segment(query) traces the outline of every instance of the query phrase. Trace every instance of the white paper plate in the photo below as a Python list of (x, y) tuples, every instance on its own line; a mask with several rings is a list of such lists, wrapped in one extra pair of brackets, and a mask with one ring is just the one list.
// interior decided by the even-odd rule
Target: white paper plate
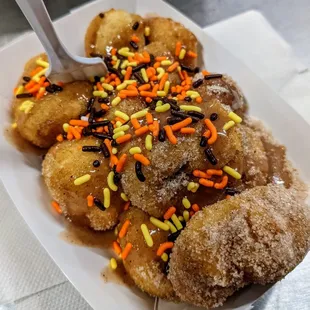
[[(1, 178), (14, 203), (38, 239), (63, 272), (94, 309), (152, 309), (153, 300), (137, 290), (132, 289), (113, 283), (105, 283), (99, 274), (108, 264), (109, 255), (105, 256), (93, 249), (78, 247), (67, 243), (59, 238), (59, 234), (64, 230), (60, 221), (50, 210), (50, 198), (41, 180), (40, 161), (36, 156), (23, 154), (19, 152), (8, 142), (4, 136), (0, 134), (0, 146), (1, 150), (0, 167)], [(309, 126), (298, 114), (244, 65), (213, 39), (207, 36), (198, 26), (165, 3), (159, 0), (146, 1), (138, 0), (105, 0), (93, 2), (74, 11), (69, 15), (62, 18), (55, 23), (59, 35), (70, 51), (79, 55), (84, 55), (83, 43), (85, 31), (90, 21), (98, 12), (107, 10), (111, 8), (120, 8), (143, 15), (150, 13), (156, 13), (161, 16), (170, 17), (182, 23), (196, 35), (203, 47), (203, 58), (208, 70), (229, 74), (239, 83), (250, 104), (250, 114), (263, 120), (272, 130), (276, 138), (288, 148), (288, 156), (299, 170), (306, 181), (310, 180), (310, 167), (308, 158), (310, 151), (308, 140)], [(33, 56), (44, 50), (35, 35), (31, 33), (20, 38), (0, 51), (0, 64), (2, 79), (0, 86), (0, 97), (1, 105), (0, 124), (2, 132), (10, 125), (9, 108), (13, 89), (26, 61)], [(226, 305), (226, 309), (248, 309), (250, 304), (267, 289), (263, 287), (253, 287), (232, 298), (230, 302)], [(192, 309), (192, 307), (162, 303), (159, 309)]]

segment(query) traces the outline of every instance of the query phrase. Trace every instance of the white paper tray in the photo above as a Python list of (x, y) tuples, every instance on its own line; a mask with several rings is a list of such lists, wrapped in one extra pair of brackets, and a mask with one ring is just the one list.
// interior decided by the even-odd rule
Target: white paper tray
[[(105, 256), (95, 250), (71, 245), (60, 239), (59, 234), (64, 229), (59, 219), (50, 212), (50, 198), (41, 181), (40, 161), (35, 155), (27, 155), (20, 153), (1, 135), (0, 140), (1, 153), (0, 164), (0, 175), (7, 190), (19, 211), (36, 236), (67, 277), (94, 309), (152, 309), (153, 300), (137, 290), (133, 290), (126, 287), (111, 283), (105, 283), (100, 276), (102, 269), (108, 265), (109, 256)], [(156, 13), (161, 16), (170, 17), (182, 23), (194, 32), (204, 48), (203, 57), (208, 70), (219, 72), (228, 73), (239, 83), (249, 102), (251, 115), (263, 119), (272, 130), (276, 138), (288, 147), (288, 155), (299, 169), (306, 181), (310, 180), (310, 167), (308, 163), (308, 156), (310, 148), (307, 142), (309, 127), (303, 119), (262, 81), (257, 76), (213, 39), (207, 36), (198, 26), (165, 3), (159, 0), (148, 1), (138, 0), (127, 0), (120, 1), (103, 0), (94, 2), (76, 10), (69, 15), (57, 21), (56, 26), (59, 35), (70, 51), (79, 55), (84, 55), (83, 41), (85, 32), (89, 22), (98, 12), (107, 10), (111, 8), (120, 8), (143, 15), (150, 13)], [(2, 80), (0, 87), (0, 97), (2, 108), (0, 118), (2, 132), (10, 124), (9, 107), (12, 91), (26, 61), (43, 50), (38, 40), (34, 34), (24, 36), (0, 51), (0, 60)], [(267, 288), (259, 287), (246, 290), (226, 305), (226, 309), (246, 309)], [(167, 305), (161, 304), (161, 309), (190, 309), (190, 307), (179, 305)]]

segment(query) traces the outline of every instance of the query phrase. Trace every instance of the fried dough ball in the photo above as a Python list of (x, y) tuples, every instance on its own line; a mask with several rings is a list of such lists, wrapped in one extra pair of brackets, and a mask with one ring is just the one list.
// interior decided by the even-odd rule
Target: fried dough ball
[[(123, 189), (133, 205), (138, 207), (156, 217), (161, 217), (172, 204), (180, 205), (176, 202), (183, 197), (182, 194), (188, 183), (188, 175), (191, 175), (193, 170), (219, 169), (233, 159), (237, 150), (241, 150), (241, 137), (236, 127), (229, 130), (226, 135), (222, 130), (223, 124), (229, 120), (226, 109), (215, 99), (207, 104), (203, 103), (199, 105), (206, 117), (210, 117), (211, 114), (217, 112), (218, 118), (214, 123), (219, 133), (219, 138), (212, 146), (212, 152), (219, 162), (214, 166), (207, 160), (204, 151), (206, 149), (200, 146), (201, 135), (207, 129), (202, 121), (192, 125), (196, 128), (196, 133), (191, 135), (184, 135), (176, 132), (178, 142), (175, 146), (167, 139), (163, 142), (154, 142), (151, 152), (145, 149), (145, 137), (136, 137), (123, 148), (122, 152), (127, 153), (130, 148), (136, 146), (140, 147), (143, 155), (147, 157), (151, 163), (149, 166), (142, 166), (142, 171), (145, 177), (145, 182), (141, 182), (137, 177), (135, 169), (135, 161), (133, 156), (129, 156), (122, 177), (122, 183)], [(169, 114), (152, 112), (162, 122), (166, 124), (165, 120)]]
[[(135, 283), (139, 288), (152, 296), (157, 296), (164, 299), (175, 300), (176, 297), (171, 284), (164, 272), (165, 264), (159, 256), (157, 256), (156, 252), (160, 244), (167, 241), (167, 239), (169, 232), (161, 230), (152, 224), (149, 220), (149, 216), (144, 212), (134, 207), (130, 207), (129, 210), (122, 213), (120, 218), (120, 222), (118, 226), (118, 232), (126, 220), (130, 221), (130, 225), (125, 237), (120, 239), (120, 245), (123, 250), (129, 241), (133, 246), (127, 258), (123, 262), (126, 270)], [(151, 234), (154, 243), (152, 247), (147, 246), (141, 230), (141, 224), (146, 224)]]
[(256, 187), (230, 199), (219, 202), (195, 214), (177, 240), (172, 251), (168, 277), (171, 281), (174, 289), (182, 301), (209, 308), (222, 305), (226, 298), (242, 287), (250, 283), (256, 283), (264, 285), (281, 279), (294, 268), (305, 257), (310, 245), (310, 216), (308, 207), (298, 197), (295, 192), (288, 190), (283, 186), (270, 185), (261, 187)]
[[(245, 100), (244, 96), (239, 88), (235, 82), (227, 75), (223, 75), (223, 78), (214, 78), (207, 80), (203, 79), (203, 84), (199, 86), (196, 90), (201, 96), (203, 100), (208, 102), (213, 99), (217, 99), (221, 101), (221, 103), (225, 105), (230, 106), (232, 110), (236, 113), (241, 115), (245, 113), (247, 109), (247, 104)], [(204, 77), (200, 72), (199, 74), (195, 76), (195, 80), (199, 79)]]
[[(78, 118), (86, 111), (87, 103), (92, 93), (92, 85), (86, 81), (77, 81), (63, 85), (63, 91), (51, 94), (49, 92), (48, 94), (39, 99), (32, 98), (14, 99), (13, 106), (13, 115), (14, 119), (17, 124), (17, 128), (21, 136), (35, 145), (44, 148), (48, 148), (56, 142), (56, 136), (62, 132), (62, 125), (72, 119)], [(41, 55), (38, 57), (34, 57), (26, 64), (23, 76), (29, 76), (30, 72), (36, 67), (35, 61), (40, 57), (46, 61), (46, 56)], [(28, 111), (22, 111), (21, 109), (24, 102), (29, 100), (34, 103), (33, 107)]]
[[(187, 29), (180, 23), (176, 22), (169, 18), (154, 17), (146, 20), (146, 24), (150, 27), (150, 34), (148, 38), (150, 42), (159, 42), (165, 45), (168, 49), (172, 55), (175, 55), (176, 42), (181, 42), (187, 51), (192, 51), (196, 53), (198, 48), (198, 43), (197, 39), (193, 33)], [(180, 60), (181, 63), (187, 66), (194, 67), (197, 65), (197, 58), (193, 58), (186, 55), (183, 60)]]
[[(107, 182), (107, 177), (110, 170), (109, 163), (109, 159), (104, 158), (101, 153), (87, 152), (82, 151), (82, 146), (98, 146), (102, 142), (89, 136), (80, 140), (64, 141), (53, 146), (46, 155), (42, 167), (42, 173), (46, 184), (51, 195), (60, 205), (65, 216), (78, 224), (89, 226), (95, 230), (106, 230), (112, 228), (118, 221), (118, 217), (123, 203), (120, 197), (120, 193), (111, 190), (111, 204), (109, 208), (102, 210), (96, 206), (90, 207), (87, 206), (87, 196), (91, 194), (103, 202), (103, 188), (108, 187)], [(90, 174), (92, 179), (81, 185), (75, 185), (74, 180), (86, 174)], [(92, 163), (96, 160), (99, 160), (100, 166), (95, 168)]]
[[(125, 11), (112, 9), (106, 12), (101, 13), (92, 20), (87, 30), (85, 38), (85, 51), (87, 56), (92, 56), (92, 54), (99, 54), (105, 56), (110, 53), (111, 49), (115, 48), (119, 49), (123, 47), (128, 47), (135, 51), (130, 44), (131, 39), (133, 35), (137, 36), (139, 40), (138, 44), (139, 48), (143, 48), (144, 44), (144, 20), (138, 15), (129, 13)], [(138, 22), (138, 28), (133, 30), (134, 25), (136, 26)]]

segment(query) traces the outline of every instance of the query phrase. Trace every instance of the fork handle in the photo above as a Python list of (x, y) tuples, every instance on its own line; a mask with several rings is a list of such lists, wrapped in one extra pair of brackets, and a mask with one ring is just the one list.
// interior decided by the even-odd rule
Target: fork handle
[(17, 3), (25, 16), (38, 37), (46, 52), (48, 56), (50, 65), (50, 71), (52, 67), (53, 72), (62, 72), (66, 70), (68, 65), (72, 60), (68, 54), (68, 52), (62, 44), (59, 39), (57, 35), (49, 15), (45, 6), (42, 0), (16, 0)]

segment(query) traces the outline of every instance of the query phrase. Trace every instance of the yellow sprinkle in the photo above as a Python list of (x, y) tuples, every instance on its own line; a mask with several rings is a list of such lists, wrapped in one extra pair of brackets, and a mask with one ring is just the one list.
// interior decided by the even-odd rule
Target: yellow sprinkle
[(146, 72), (145, 68), (143, 68), (140, 70), (143, 80), (144, 80), (147, 84), (149, 80)]
[(131, 119), (137, 118), (141, 118), (145, 116), (148, 112), (148, 110), (146, 109), (139, 111), (131, 115)]
[(113, 132), (113, 133), (117, 133), (121, 131), (125, 131), (124, 132), (128, 130), (130, 128), (129, 125), (123, 125), (119, 127), (114, 129)]
[(116, 139), (125, 135), (125, 132), (124, 131), (120, 131), (118, 132), (113, 135), (113, 139)]
[(196, 91), (188, 91), (187, 90), (186, 95), (191, 97), (193, 99), (200, 97), (200, 94)]
[(117, 262), (115, 258), (111, 258), (110, 261), (110, 266), (112, 270), (118, 269), (117, 268)]
[(93, 86), (93, 90), (96, 91), (97, 90), (97, 86)]
[(17, 123), (16, 122), (11, 124), (11, 128), (15, 129), (16, 127), (17, 129)]
[(145, 225), (147, 224), (141, 224), (141, 230), (144, 237), (146, 243), (148, 247), (152, 247), (154, 243), (147, 226)]
[(77, 178), (77, 179), (74, 180), (74, 185), (81, 185), (89, 181), (91, 177), (91, 175), (90, 174), (86, 174), (82, 176)]
[(140, 147), (133, 147), (129, 149), (129, 153), (132, 155), (139, 153), (142, 153), (142, 151)]
[(118, 153), (118, 149), (115, 147), (113, 147), (112, 150), (112, 154), (114, 154), (114, 155)]
[(170, 81), (166, 81), (164, 85), (164, 91), (167, 95), (168, 94), (170, 87)]
[(109, 208), (110, 206), (110, 189), (108, 188), (104, 188), (103, 192), (104, 196), (104, 201), (103, 203), (105, 208)]
[(119, 65), (120, 65), (120, 61), (122, 60), (118, 59), (113, 67), (114, 69), (118, 69)]
[(122, 71), (121, 69), (121, 73), (124, 77), (127, 71), (124, 69)]
[(167, 262), (169, 258), (168, 254), (164, 252), (161, 256), (161, 259), (165, 262)]
[(236, 123), (240, 123), (242, 122), (242, 118), (235, 113), (233, 112), (231, 112), (227, 115)]
[(125, 57), (129, 57), (129, 56), (133, 57), (134, 55), (134, 53), (129, 52), (129, 48), (127, 47), (123, 47), (125, 48), (122, 48), (118, 50), (118, 54), (119, 54)]
[(185, 111), (195, 111), (200, 112), (202, 111), (200, 107), (195, 106), (191, 105), (180, 105), (180, 109), (184, 110)]
[(126, 65), (128, 66), (132, 66), (133, 67), (137, 66), (138, 63), (136, 62), (130, 62)]
[(163, 60), (162, 62), (161, 60), (161, 65), (164, 66), (169, 66), (173, 63), (169, 60)]
[(96, 90), (98, 91), (93, 91), (93, 96), (101, 97), (104, 98), (105, 98), (109, 95), (104, 91), (100, 91)]
[(148, 134), (145, 139), (145, 145), (146, 149), (150, 151), (150, 149), (151, 151), (153, 146), (152, 143), (152, 139), (153, 139), (152, 135), (150, 135)]
[(33, 101), (27, 100), (23, 102), (19, 108), (19, 110), (23, 111), (24, 112), (26, 113), (24, 114), (28, 114), (31, 110), (33, 107), (35, 103)]
[(111, 190), (116, 191), (118, 190), (118, 187), (115, 185), (114, 180), (114, 175), (115, 175), (114, 171), (110, 171), (109, 175), (108, 173), (107, 181), (108, 185)]
[(125, 80), (124, 83), (127, 83), (125, 84), (130, 85), (137, 82), (136, 80)]
[(127, 196), (124, 192), (121, 193), (121, 197), (124, 201), (128, 202), (129, 200)]
[(174, 224), (178, 230), (181, 230), (183, 227), (182, 223), (180, 221), (176, 215), (177, 214), (173, 214), (171, 217), (171, 219)]
[(130, 120), (129, 119), (129, 116), (123, 112), (122, 112), (118, 110), (114, 112), (115, 116), (119, 117), (126, 121)]
[(173, 97), (171, 98), (177, 101), (180, 100), (176, 97)]
[(156, 106), (155, 111), (158, 112), (165, 112), (169, 110), (170, 108), (170, 104), (166, 103), (167, 104), (164, 104), (160, 106)]
[[(105, 77), (101, 77), (100, 80), (101, 83), (105, 82)], [(93, 80), (90, 82), (94, 82), (94, 77)]]
[(231, 176), (238, 180), (241, 179), (241, 174), (239, 173), (234, 169), (228, 166), (225, 166), (222, 168), (224, 172), (225, 172)]
[(128, 60), (124, 60), (121, 65), (120, 67), (121, 69), (125, 69), (127, 66), (129, 62)]
[(20, 86), (19, 85), (15, 94), (16, 95), (22, 94), (24, 91), (24, 87), (25, 86), (21, 85)]
[(118, 121), (117, 121), (115, 125), (116, 125), (117, 129), (118, 128), (122, 126), (122, 122)]
[(181, 66), (178, 66), (177, 68), (178, 72), (181, 72), (182, 70)]
[(186, 223), (187, 222), (189, 221), (189, 211), (185, 210), (183, 212), (183, 217)]
[(45, 61), (40, 58), (36, 60), (36, 64), (39, 66), (46, 68), (50, 67), (49, 66), (49, 63)]
[(114, 107), (120, 103), (121, 102), (121, 98), (118, 96), (114, 98), (111, 103), (113, 107)]
[(145, 27), (144, 34), (146, 37), (150, 35), (150, 27)]
[(158, 100), (156, 104), (156, 107), (164, 105), (162, 104), (164, 103), (160, 100)]
[(117, 61), (118, 59), (116, 55), (113, 55), (112, 58), (112, 60)]
[(167, 95), (166, 94), (165, 91), (157, 91), (157, 96), (163, 97)]
[(166, 220), (163, 222), (168, 225), (171, 232), (173, 233), (177, 232), (177, 230), (175, 226), (170, 222), (171, 221)]
[(128, 85), (124, 82), (120, 84), (115, 88), (120, 91), (121, 90), (125, 89), (127, 86)]
[(191, 204), (188, 198), (184, 197), (182, 200), (182, 203), (185, 208), (188, 209), (191, 207)]
[(118, 229), (117, 225), (114, 230), (114, 235), (117, 236), (119, 232)]
[(186, 52), (186, 51), (183, 47), (180, 52), (179, 57), (180, 60), (184, 59)]
[(159, 67), (156, 69), (156, 70), (158, 74), (157, 77), (159, 81), (165, 73), (165, 70), (163, 68)]
[(200, 184), (199, 183), (195, 183), (194, 182), (195, 186), (191, 191), (194, 193), (196, 193), (200, 186)]
[(153, 217), (150, 217), (150, 222), (155, 226), (161, 229), (161, 230), (168, 231), (170, 229), (169, 225), (168, 225), (165, 223)]
[(235, 122), (231, 120), (232, 121), (228, 121), (228, 122), (224, 124), (223, 129), (224, 130), (226, 131), (233, 127), (235, 124)]
[(187, 190), (190, 191), (192, 191), (193, 188), (194, 190), (195, 186), (195, 182), (189, 182), (187, 186)]
[(64, 123), (63, 125), (63, 129), (65, 132), (69, 132), (68, 131), (70, 125), (68, 123)]
[(112, 85), (106, 83), (102, 83), (102, 87), (107, 90), (112, 91), (114, 89)]
[(180, 222), (184, 221), (184, 220), (183, 216), (178, 216), (178, 218)]
[(48, 70), (48, 68), (46, 68), (42, 70), (38, 73), (32, 77), (32, 80), (36, 81), (34, 82), (39, 82), (41, 76), (45, 75)]

